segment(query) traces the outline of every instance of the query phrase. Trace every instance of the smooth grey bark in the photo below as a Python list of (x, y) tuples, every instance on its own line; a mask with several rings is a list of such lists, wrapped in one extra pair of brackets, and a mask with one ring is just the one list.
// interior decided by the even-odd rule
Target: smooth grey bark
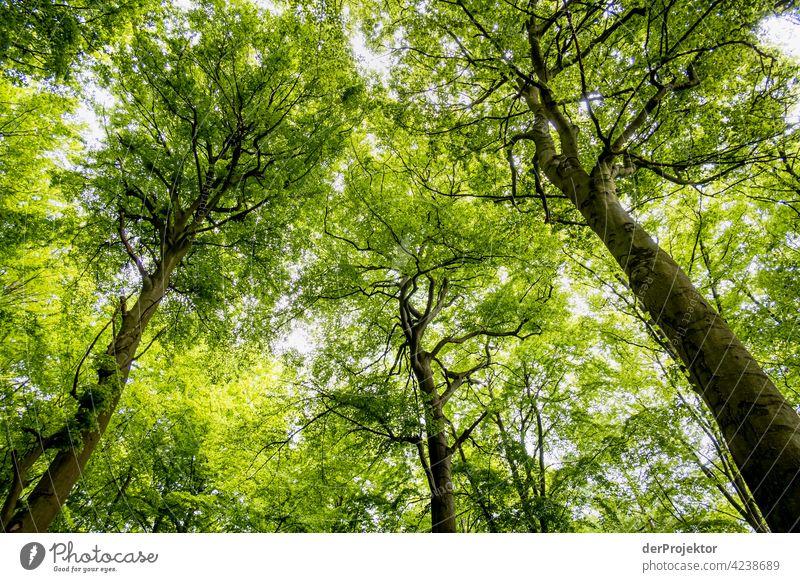
[[(687, 370), (692, 384), (712, 412), (734, 460), (772, 532), (800, 532), (800, 418), (749, 352), (667, 252), (663, 250), (623, 207), (616, 196), (616, 169), (611, 157), (599, 160), (589, 173), (578, 160), (576, 130), (561, 114), (546, 86), (522, 85), (521, 94), (535, 116), (534, 127), (530, 135), (536, 146), (536, 161), (550, 182), (570, 199), (628, 277), (630, 288), (665, 335)], [(666, 92), (659, 91), (614, 145), (620, 146), (643, 122)], [(562, 152), (557, 151), (550, 129), (551, 123), (558, 135)]]
[(441, 396), (436, 388), (432, 366), (432, 353), (423, 349), (422, 340), (427, 326), (443, 308), (448, 287), (447, 280), (444, 281), (437, 295), (433, 279), (429, 279), (428, 295), (425, 312), (421, 313), (414, 308), (411, 302), (416, 286), (416, 280), (406, 279), (401, 283), (399, 296), (401, 321), (405, 337), (409, 348), (412, 372), (422, 393), (426, 424), (425, 433), (427, 448), (427, 462), (420, 449), (420, 456), (427, 474), (431, 498), (431, 531), (435, 533), (456, 533), (454, 488), (452, 480), (451, 463), (453, 450), (448, 446), (448, 440), (445, 431), (446, 422), (443, 410), (446, 399)]

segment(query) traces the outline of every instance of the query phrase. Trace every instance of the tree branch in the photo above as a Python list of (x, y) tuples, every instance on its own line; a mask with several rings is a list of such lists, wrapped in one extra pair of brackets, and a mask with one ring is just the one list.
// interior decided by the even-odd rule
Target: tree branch
[(474, 430), (483, 420), (489, 413), (485, 411), (459, 436), (458, 436), (453, 445), (448, 447), (448, 452), (451, 454), (467, 439)]
[(125, 233), (124, 226), (124, 210), (119, 210), (119, 221), (118, 232), (121, 240), (129, 256), (134, 262), (143, 280), (143, 284), (150, 282), (150, 276), (139, 256), (135, 252), (135, 251), (129, 242)]

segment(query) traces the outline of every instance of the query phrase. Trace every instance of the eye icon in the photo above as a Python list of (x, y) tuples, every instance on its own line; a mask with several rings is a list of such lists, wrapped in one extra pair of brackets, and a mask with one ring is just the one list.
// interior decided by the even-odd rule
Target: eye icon
[(33, 570), (40, 566), (45, 557), (45, 549), (42, 544), (35, 542), (24, 544), (20, 552), (20, 562), (23, 568), (27, 570)]

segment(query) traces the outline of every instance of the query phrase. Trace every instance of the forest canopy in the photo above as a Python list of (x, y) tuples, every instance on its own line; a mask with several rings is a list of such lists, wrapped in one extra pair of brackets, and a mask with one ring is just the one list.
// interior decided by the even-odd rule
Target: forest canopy
[(2, 1), (0, 13), (0, 528), (13, 532), (800, 532), (800, 276), (800, 61), (766, 32), (800, 30), (800, 14), (789, 3), (742, 0), (383, 0), (379, 2), (246, 0)]

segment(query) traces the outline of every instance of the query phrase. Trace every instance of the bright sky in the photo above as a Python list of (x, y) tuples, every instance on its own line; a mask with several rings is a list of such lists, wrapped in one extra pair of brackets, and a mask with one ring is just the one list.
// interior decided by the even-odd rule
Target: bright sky
[(796, 58), (800, 58), (800, 24), (791, 21), (787, 19), (773, 18), (766, 21), (762, 27), (763, 37), (766, 42), (779, 48), (788, 54)]

